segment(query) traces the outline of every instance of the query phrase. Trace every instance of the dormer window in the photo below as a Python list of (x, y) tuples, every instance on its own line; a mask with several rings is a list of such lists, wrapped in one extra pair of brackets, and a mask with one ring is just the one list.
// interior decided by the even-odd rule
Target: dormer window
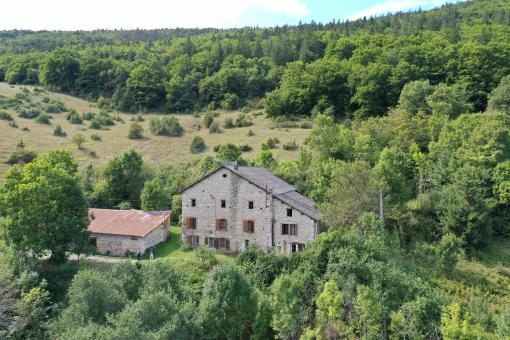
[(293, 209), (287, 209), (287, 217), (292, 217)]
[(196, 207), (196, 199), (191, 199), (191, 205), (192, 207)]

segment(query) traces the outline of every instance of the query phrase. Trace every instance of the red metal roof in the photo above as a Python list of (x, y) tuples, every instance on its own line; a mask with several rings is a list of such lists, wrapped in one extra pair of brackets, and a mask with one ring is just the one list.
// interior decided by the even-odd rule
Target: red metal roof
[(168, 219), (171, 214), (171, 211), (152, 211), (130, 210), (119, 210), (105, 209), (89, 208), (89, 217), (90, 223), (87, 230), (92, 233), (133, 236), (144, 237), (158, 227)]

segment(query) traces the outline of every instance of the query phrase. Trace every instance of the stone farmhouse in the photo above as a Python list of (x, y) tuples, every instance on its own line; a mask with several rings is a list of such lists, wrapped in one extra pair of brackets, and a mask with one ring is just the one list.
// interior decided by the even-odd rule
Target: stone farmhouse
[(227, 253), (245, 250), (249, 245), (254, 244), (266, 251), (276, 250), (286, 254), (303, 250), (306, 245), (317, 237), (321, 218), (312, 201), (296, 191), (293, 186), (272, 174), (269, 170), (260, 167), (242, 166), (235, 164), (226, 164), (182, 191), (182, 241), (191, 246), (205, 245)]
[(95, 246), (100, 253), (115, 256), (122, 256), (129, 252), (136, 253), (139, 249), (142, 254), (149, 248), (154, 246), (166, 240), (168, 236), (171, 211), (165, 211), (118, 210), (89, 208), (89, 217), (90, 223), (88, 227), (90, 243)]

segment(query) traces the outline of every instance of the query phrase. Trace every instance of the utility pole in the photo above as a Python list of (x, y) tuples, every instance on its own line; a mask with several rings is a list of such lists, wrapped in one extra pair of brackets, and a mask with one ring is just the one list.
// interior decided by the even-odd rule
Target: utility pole
[(383, 191), (381, 188), (379, 191), (379, 211), (380, 219), (383, 220), (384, 220), (384, 214), (383, 197)]

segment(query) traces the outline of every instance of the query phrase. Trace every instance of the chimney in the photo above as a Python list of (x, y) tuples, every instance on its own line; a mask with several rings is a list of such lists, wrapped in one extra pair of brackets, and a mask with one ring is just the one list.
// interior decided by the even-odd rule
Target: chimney
[(234, 170), (238, 170), (238, 163), (236, 162), (234, 162), (233, 167), (234, 165)]

